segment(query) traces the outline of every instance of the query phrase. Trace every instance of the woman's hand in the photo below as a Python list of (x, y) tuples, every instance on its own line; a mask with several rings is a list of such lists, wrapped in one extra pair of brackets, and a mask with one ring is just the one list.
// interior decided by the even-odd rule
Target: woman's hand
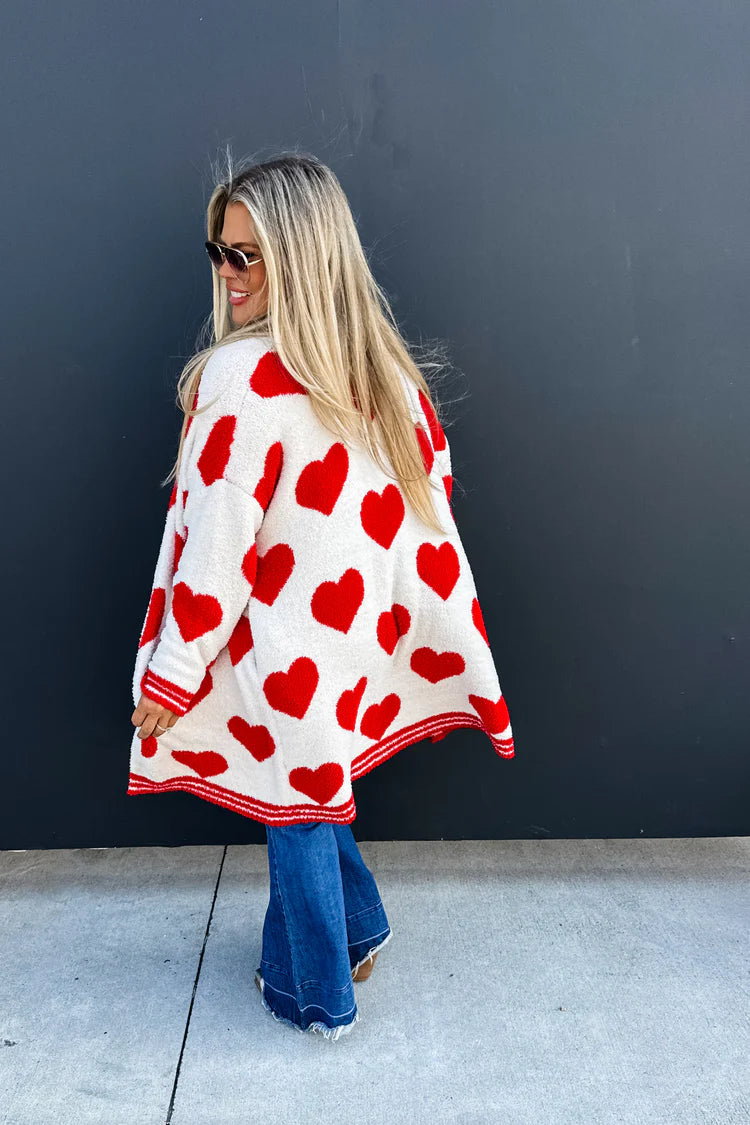
[(131, 720), (135, 726), (140, 728), (137, 733), (139, 738), (144, 739), (149, 737), (153, 734), (157, 738), (175, 725), (179, 716), (159, 703), (142, 694), (138, 704), (132, 715)]

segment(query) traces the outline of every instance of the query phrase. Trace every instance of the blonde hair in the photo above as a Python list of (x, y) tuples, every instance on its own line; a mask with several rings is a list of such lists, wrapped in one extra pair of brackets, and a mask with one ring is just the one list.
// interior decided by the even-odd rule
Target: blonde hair
[(177, 401), (184, 413), (176, 462), (163, 484), (177, 478), (188, 418), (206, 408), (193, 409), (204, 363), (224, 342), (269, 335), (282, 364), (305, 389), (318, 419), (337, 437), (359, 441), (388, 476), (393, 476), (380, 448), (382, 442), (405, 498), (421, 519), (435, 531), (444, 532), (437, 516), (428, 476), (400, 371), (422, 394), (443, 426), (442, 411), (428, 385), (423, 369), (436, 374), (447, 366), (442, 345), (418, 345), (423, 358), (415, 359), (416, 347), (403, 340), (386, 296), (370, 270), (346, 195), (332, 170), (312, 155), (286, 152), (260, 163), (236, 168), (227, 152), (227, 169), (212, 191), (207, 210), (207, 237), (219, 241), (227, 204), (241, 201), (251, 215), (267, 273), (268, 312), (239, 328), (232, 325), (226, 287), (213, 269), (213, 315), (203, 324), (201, 349), (185, 364), (178, 381)]

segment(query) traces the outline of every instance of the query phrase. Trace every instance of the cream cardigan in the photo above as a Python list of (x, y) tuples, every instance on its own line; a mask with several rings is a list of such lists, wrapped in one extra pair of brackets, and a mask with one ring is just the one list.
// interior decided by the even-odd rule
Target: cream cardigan
[(167, 734), (132, 740), (128, 795), (183, 790), (271, 826), (321, 820), (348, 823), (357, 817), (351, 782), (407, 746), (428, 738), (434, 742), (456, 727), (481, 728), (501, 758), (514, 756), (513, 734), (484, 625), (473, 577), (450, 507), (451, 465), (448, 441), (427, 399), (404, 378), (444, 534), (433, 532), (413, 513), (394, 479), (384, 473), (364, 449), (341, 442), (318, 421), (305, 390), (281, 364), (269, 336), (224, 344), (208, 361), (201, 377), (199, 406), (211, 406), (189, 421), (180, 470), (172, 492), (133, 675), (134, 706), (143, 693), (181, 716)]

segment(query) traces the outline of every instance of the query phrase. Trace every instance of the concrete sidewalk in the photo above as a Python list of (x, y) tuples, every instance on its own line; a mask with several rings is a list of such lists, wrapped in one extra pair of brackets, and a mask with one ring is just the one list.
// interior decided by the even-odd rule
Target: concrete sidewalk
[(354, 985), (361, 1022), (335, 1043), (279, 1024), (263, 1008), (253, 981), (268, 893), (266, 845), (0, 852), (0, 1122), (4, 1125), (227, 1125), (335, 1122), (341, 1125), (747, 1125), (750, 1119), (749, 889), (750, 837), (709, 839), (411, 842), (359, 842), (378, 883), (393, 932), (368, 981)]

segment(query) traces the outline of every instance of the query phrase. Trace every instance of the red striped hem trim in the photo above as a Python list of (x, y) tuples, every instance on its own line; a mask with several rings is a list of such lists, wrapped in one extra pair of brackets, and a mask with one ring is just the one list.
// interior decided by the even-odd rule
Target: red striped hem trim
[(303, 822), (326, 821), (349, 823), (356, 818), (356, 808), (353, 796), (343, 805), (330, 807), (305, 804), (284, 806), (278, 806), (247, 797), (212, 782), (208, 782), (199, 777), (183, 776), (160, 782), (155, 782), (138, 774), (130, 773), (127, 794), (133, 795), (174, 791), (186, 791), (235, 812), (271, 825), (279, 825)]
[(511, 759), (515, 753), (513, 738), (499, 739), (489, 731), (478, 716), (472, 713), (456, 711), (443, 713), (407, 726), (370, 746), (353, 760), (351, 770), (351, 779), (355, 780), (408, 745), (428, 737), (435, 741), (443, 737), (451, 730), (464, 727), (480, 728), (491, 741), (493, 748), (500, 757)]
[(189, 693), (179, 686), (157, 675), (147, 668), (141, 679), (141, 691), (150, 698), (164, 705), (178, 715), (184, 715), (188, 709), (195, 693)]
[[(135, 795), (179, 791), (185, 791), (242, 815), (272, 826), (317, 821), (351, 823), (356, 817), (356, 806), (352, 795), (346, 803), (338, 806), (313, 806), (309, 804), (278, 806), (246, 796), (199, 777), (183, 776), (158, 783), (135, 773), (130, 773), (126, 794)], [(497, 754), (509, 759), (515, 755), (513, 738), (499, 739), (488, 731), (478, 716), (467, 712), (448, 712), (412, 724), (370, 746), (352, 761), (351, 780), (355, 780), (408, 745), (429, 738), (436, 740), (454, 729), (465, 727), (479, 728), (488, 736)]]

